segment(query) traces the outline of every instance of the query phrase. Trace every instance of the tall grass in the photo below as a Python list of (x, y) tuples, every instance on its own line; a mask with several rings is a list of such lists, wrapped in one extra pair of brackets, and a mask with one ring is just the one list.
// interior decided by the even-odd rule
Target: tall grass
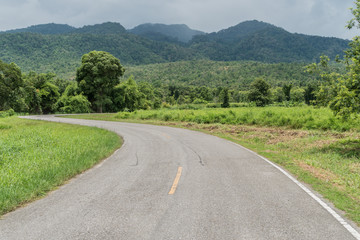
[(201, 123), (241, 124), (250, 125), (284, 127), (295, 129), (314, 129), (327, 130), (346, 131), (351, 129), (360, 130), (360, 120), (355, 118), (353, 119), (343, 120), (334, 116), (332, 112), (326, 108), (321, 108), (303, 107), (293, 107), (289, 108), (285, 107), (266, 107), (262, 108), (250, 107), (240, 108), (218, 109), (206, 109), (178, 110), (165, 109), (157, 110), (141, 110), (130, 113), (126, 112), (121, 112), (115, 115), (115, 118), (120, 119), (131, 119), (148, 120), (148, 119), (164, 121), (176, 121)]
[(0, 215), (10, 211), (21, 204), (29, 201), (43, 195), (48, 191), (53, 189), (75, 175), (89, 168), (103, 158), (109, 155), (117, 148), (121, 146), (121, 139), (114, 133), (102, 129), (79, 126), (72, 125), (20, 119), (16, 117), (8, 117), (4, 118), (0, 118)]

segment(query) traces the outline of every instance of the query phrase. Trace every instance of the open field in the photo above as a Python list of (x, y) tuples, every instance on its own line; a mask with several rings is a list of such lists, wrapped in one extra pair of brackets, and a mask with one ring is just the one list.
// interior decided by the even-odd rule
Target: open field
[(49, 191), (64, 183), (65, 181), (89, 168), (104, 158), (110, 155), (113, 151), (121, 146), (122, 140), (114, 133), (102, 129), (71, 125), (21, 119), (14, 116), (10, 117), (0, 118), (0, 215), (10, 211), (25, 203), (43, 196)]
[(281, 108), (267, 107), (267, 108), (183, 110), (169, 110), (139, 111), (131, 113), (78, 115), (76, 118), (116, 121), (125, 121), (173, 126), (202, 131), (233, 141), (253, 150), (285, 168), (300, 180), (310, 185), (317, 191), (332, 202), (339, 209), (345, 211), (348, 217), (360, 225), (360, 127), (359, 120), (354, 119), (347, 122), (335, 118), (329, 110), (325, 109), (299, 108)]

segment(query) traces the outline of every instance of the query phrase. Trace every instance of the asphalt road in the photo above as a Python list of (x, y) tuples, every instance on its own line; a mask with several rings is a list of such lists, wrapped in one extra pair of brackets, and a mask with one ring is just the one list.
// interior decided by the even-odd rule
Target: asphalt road
[(101, 127), (119, 133), (125, 140), (123, 147), (112, 156), (90, 170), (78, 176), (46, 197), (8, 214), (0, 220), (0, 240), (17, 239), (137, 239), (200, 239), (292, 239), (322, 239), (331, 240), (360, 239), (357, 227), (352, 223), (344, 220), (320, 198), (304, 187), (300, 186), (275, 166), (253, 153), (231, 142), (201, 133), (182, 129), (137, 124), (55, 118), (49, 116), (40, 118), (55, 121)]

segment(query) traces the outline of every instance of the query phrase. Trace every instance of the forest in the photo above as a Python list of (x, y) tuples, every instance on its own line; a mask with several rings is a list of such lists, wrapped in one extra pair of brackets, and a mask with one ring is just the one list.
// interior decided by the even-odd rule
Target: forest
[(74, 79), (76, 70), (80, 65), (80, 60), (83, 55), (93, 50), (109, 52), (120, 60), (126, 66), (137, 66), (149, 64), (204, 60), (219, 61), (254, 61), (266, 63), (309, 63), (317, 61), (323, 53), (333, 59), (338, 55), (342, 58), (344, 50), (348, 47), (349, 41), (336, 38), (320, 37), (289, 33), (283, 29), (267, 23), (256, 21), (247, 21), (215, 33), (206, 34), (190, 29), (183, 25), (141, 25), (127, 31), (120, 23), (106, 23), (78, 28), (60, 24), (46, 24), (5, 32), (0, 32), (0, 60), (9, 63), (14, 62), (25, 72), (34, 71), (40, 73), (54, 73), (64, 79)]
[[(106, 58), (111, 59), (121, 66), (121, 70), (106, 93), (106, 98), (101, 100), (102, 106), (101, 112), (134, 111), (138, 109), (179, 108), (206, 108), (274, 105), (279, 106), (311, 105), (318, 106), (326, 106), (330, 101), (332, 96), (325, 96), (321, 90), (328, 83), (323, 74), (343, 74), (346, 70), (344, 64), (329, 63), (325, 56), (320, 64), (308, 65), (300, 63), (278, 63), (272, 64), (248, 61), (238, 62), (219, 62), (203, 60), (124, 67), (120, 64), (119, 60), (109, 53), (98, 51), (93, 51), (83, 56), (84, 57), (90, 54), (105, 54)], [(77, 71), (77, 76), (75, 80), (62, 79), (53, 73), (37, 73), (32, 71), (25, 73), (14, 63), (7, 63), (0, 61), (0, 111), (6, 111), (11, 109), (16, 112), (35, 114), (97, 112), (99, 99), (96, 99), (97, 93), (81, 86), (81, 79), (79, 75), (80, 67)], [(99, 85), (92, 88), (105, 88)], [(91, 80), (98, 76), (91, 75)]]
[[(78, 28), (59, 24), (46, 24), (0, 33), (0, 111), (12, 110), (16, 112), (33, 114), (134, 111), (138, 109), (151, 109), (175, 107), (182, 108), (245, 106), (264, 106), (268, 105), (289, 106), (306, 104), (316, 106), (330, 106), (336, 114), (348, 117), (358, 110), (352, 103), (353, 96), (357, 96), (356, 87), (350, 86), (352, 71), (356, 70), (357, 63), (351, 58), (357, 55), (357, 41), (350, 42), (350, 49), (344, 52), (350, 41), (340, 39), (311, 36), (290, 33), (283, 29), (270, 24), (254, 20), (244, 22), (216, 33), (204, 33), (190, 29), (185, 25), (176, 25), (146, 24), (127, 30), (120, 24), (111, 22)], [(107, 65), (108, 61), (118, 66), (118, 72)], [(179, 39), (180, 34), (188, 37)]]

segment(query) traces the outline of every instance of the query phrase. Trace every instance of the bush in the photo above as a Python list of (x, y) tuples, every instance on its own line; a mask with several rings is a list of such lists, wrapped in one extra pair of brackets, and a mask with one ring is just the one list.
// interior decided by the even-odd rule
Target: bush
[(63, 102), (64, 107), (60, 108), (60, 110), (66, 113), (90, 113), (91, 111), (91, 105), (89, 101), (88, 101), (86, 97), (80, 94), (80, 95), (73, 96), (69, 97), (67, 96), (63, 96), (61, 99), (62, 104)]
[(6, 111), (0, 111), (0, 117), (4, 118), (5, 117), (9, 117), (15, 115), (15, 111), (12, 109), (10, 109)]
[(220, 108), (220, 104), (212, 103), (208, 103), (207, 105), (206, 103), (206, 108)]
[(207, 104), (208, 102), (207, 101), (202, 99), (197, 98), (191, 103), (196, 104)]

